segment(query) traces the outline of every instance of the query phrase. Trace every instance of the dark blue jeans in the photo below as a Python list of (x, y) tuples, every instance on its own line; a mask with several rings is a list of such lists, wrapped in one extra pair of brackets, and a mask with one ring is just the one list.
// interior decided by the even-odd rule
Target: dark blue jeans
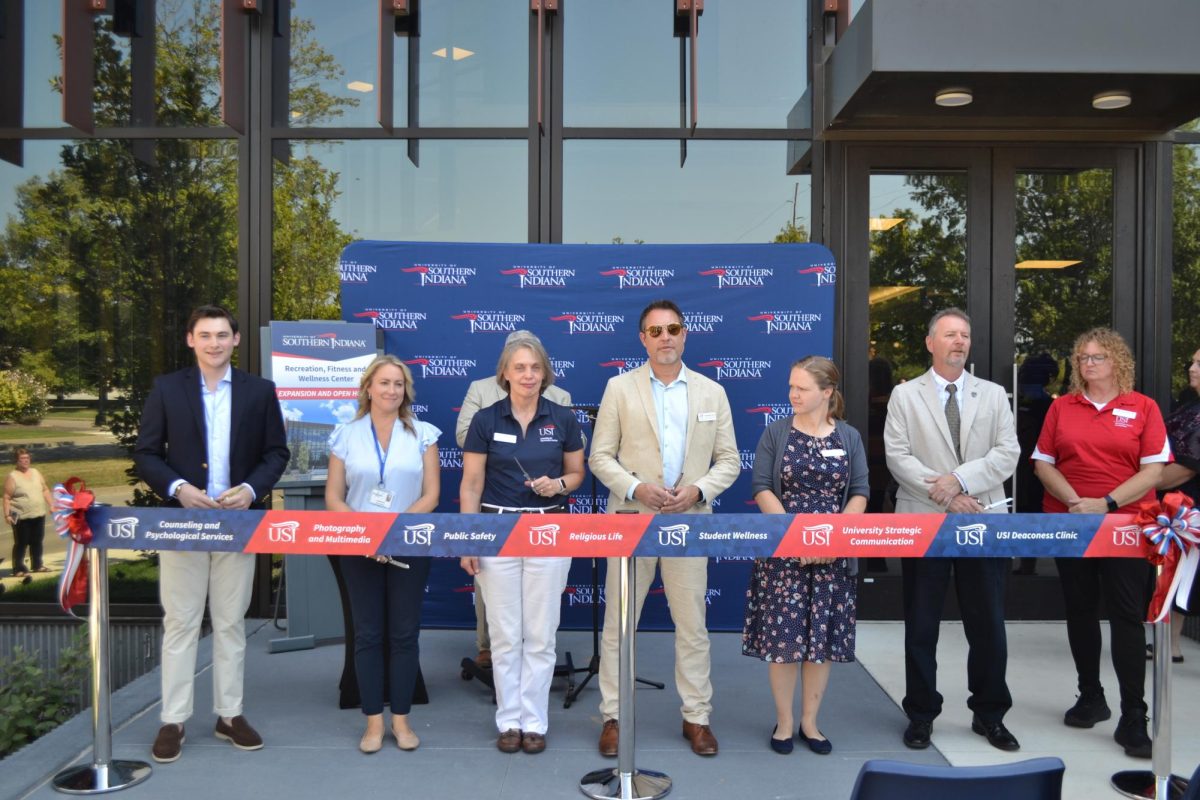
[(363, 713), (369, 715), (382, 714), (385, 664), (384, 638), (386, 630), (388, 682), (392, 714), (409, 714), (419, 663), (419, 635), (422, 603), (430, 566), (430, 558), (401, 558), (411, 566), (408, 570), (360, 556), (343, 556), (340, 560), (354, 619), (355, 649), (355, 665)]

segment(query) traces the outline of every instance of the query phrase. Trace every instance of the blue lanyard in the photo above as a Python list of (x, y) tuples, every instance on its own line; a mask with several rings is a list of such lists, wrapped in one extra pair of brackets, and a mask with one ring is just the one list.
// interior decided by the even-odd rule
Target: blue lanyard
[(375, 447), (376, 454), (379, 464), (379, 487), (383, 488), (385, 486), (384, 479), (384, 473), (386, 457), (386, 453), (381, 446), (372, 420), (370, 425)]

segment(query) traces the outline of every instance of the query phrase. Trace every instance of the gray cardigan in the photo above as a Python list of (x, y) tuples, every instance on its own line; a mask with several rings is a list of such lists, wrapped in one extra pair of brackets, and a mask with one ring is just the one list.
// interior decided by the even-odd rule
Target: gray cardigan
[[(793, 418), (789, 415), (772, 423), (766, 428), (757, 445), (752, 478), (752, 497), (765, 490), (773, 492), (776, 497), (782, 499), (782, 459)], [(844, 490), (841, 505), (844, 510), (850, 496), (856, 495), (869, 498), (870, 491), (866, 456), (861, 437), (857, 430), (842, 420), (835, 420), (835, 428), (843, 443), (850, 468), (847, 484)], [(857, 559), (850, 559), (850, 574), (857, 574)]]

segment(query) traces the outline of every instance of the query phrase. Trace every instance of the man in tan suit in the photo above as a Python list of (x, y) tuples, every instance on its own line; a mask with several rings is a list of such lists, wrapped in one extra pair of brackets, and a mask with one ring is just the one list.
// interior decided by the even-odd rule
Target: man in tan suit
[[(933, 357), (931, 370), (894, 388), (889, 402), (884, 432), (887, 466), (899, 485), (896, 513), (1007, 513), (1003, 482), (1013, 475), (1020, 452), (1013, 415), (1003, 387), (975, 377), (966, 370), (970, 346), (970, 320), (962, 310), (950, 307), (933, 315), (925, 345)], [(930, 745), (933, 720), (941, 713), (943, 697), (936, 690), (936, 652), (942, 608), (952, 572), (968, 645), (968, 707), (973, 711), (972, 730), (1001, 750), (1016, 751), (1020, 745), (1001, 720), (1013, 703), (1006, 682), (1007, 653), (1004, 610), (1008, 558), (910, 558), (902, 560), (905, 616), (906, 694), (902, 704), (910, 722), (902, 737), (907, 747), (922, 750)]]
[[(629, 511), (658, 514), (711, 513), (711, 501), (734, 482), (741, 471), (729, 403), (724, 389), (715, 382), (686, 368), (681, 361), (687, 334), (680, 309), (671, 300), (659, 300), (646, 307), (639, 320), (639, 337), (648, 354), (648, 363), (609, 380), (599, 408), (589, 466), (600, 481), (609, 488), (608, 512)], [(711, 695), (709, 640), (706, 625), (707, 559), (702, 557), (637, 558), (637, 618), (658, 565), (675, 628), (676, 686), (682, 700), (683, 734), (698, 755), (715, 755), (719, 746), (710, 728)], [(618, 559), (608, 559), (607, 599), (600, 665), (601, 711), (604, 723), (598, 749), (609, 758), (617, 754), (618, 724)]]
[[(482, 409), (490, 406), (507, 396), (507, 392), (502, 388), (497, 377), (493, 375), (473, 381), (469, 386), (456, 422), (456, 439), (459, 449), (463, 448), (472, 419)], [(475, 660), (477, 666), (482, 669), (490, 669), (492, 665), (489, 633), (486, 618), (486, 609), (481, 592), (477, 588), (474, 593), (477, 624), (477, 644), (478, 654)], [(571, 397), (569, 393), (553, 383), (544, 390), (543, 395), (547, 400), (567, 407), (571, 407)], [(515, 341), (528, 340), (541, 344), (539, 337), (527, 330), (515, 330), (506, 337), (505, 346)]]

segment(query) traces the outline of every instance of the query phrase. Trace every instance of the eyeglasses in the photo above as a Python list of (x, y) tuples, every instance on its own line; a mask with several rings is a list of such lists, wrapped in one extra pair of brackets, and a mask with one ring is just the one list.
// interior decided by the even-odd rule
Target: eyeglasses
[(658, 338), (665, 331), (672, 336), (678, 336), (685, 328), (684, 324), (676, 323), (672, 323), (665, 326), (661, 325), (650, 325), (643, 329), (643, 332), (648, 334), (652, 338)]
[(1107, 361), (1109, 357), (1107, 354), (1080, 354), (1078, 357), (1079, 363), (1084, 364), (1089, 363), (1099, 365)]

